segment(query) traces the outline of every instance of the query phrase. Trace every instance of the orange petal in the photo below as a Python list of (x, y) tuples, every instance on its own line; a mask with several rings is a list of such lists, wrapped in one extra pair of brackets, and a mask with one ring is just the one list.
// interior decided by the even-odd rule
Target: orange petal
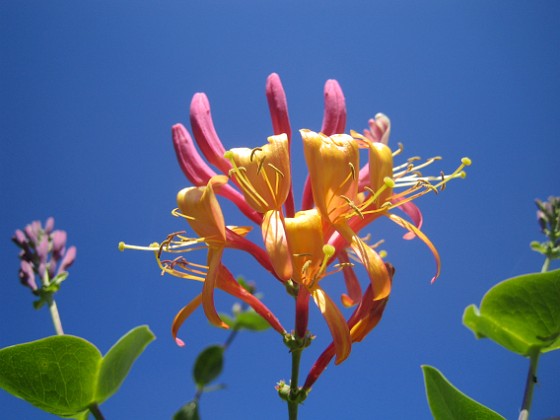
[(285, 334), (286, 331), (281, 324), (275, 315), (256, 297), (243, 288), (233, 277), (230, 271), (225, 266), (221, 265), (219, 274), (216, 286), (227, 293), (241, 300), (250, 306), (269, 323), (271, 327), (281, 334)]
[(177, 196), (177, 203), (180, 210), (187, 218), (188, 223), (194, 231), (208, 243), (224, 243), (226, 239), (225, 224), (221, 208), (217, 200), (213, 191), (213, 185), (220, 185), (228, 181), (224, 174), (211, 178), (206, 187), (192, 187), (186, 188), (180, 191)]
[(216, 310), (214, 302), (214, 291), (219, 273), (221, 264), (221, 257), (223, 252), (223, 248), (210, 247), (208, 254), (208, 267), (209, 267), (207, 275), (203, 285), (202, 296), (202, 303), (204, 311), (210, 323), (218, 327), (225, 328), (225, 329), (229, 328), (220, 318)]
[[(370, 186), (375, 193), (381, 188), (385, 186), (385, 177), (393, 178), (393, 158), (391, 149), (383, 143), (374, 142), (369, 144), (369, 168)], [(376, 203), (380, 206), (392, 195), (392, 188), (387, 188), (376, 198)]]
[(384, 262), (381, 257), (350, 228), (344, 220), (335, 225), (336, 229), (344, 239), (348, 242), (367, 271), (373, 290), (373, 299), (377, 300), (385, 298), (391, 293), (391, 281)]
[(347, 134), (339, 134), (328, 137), (323, 134), (305, 130), (300, 130), (303, 141), (305, 158), (308, 167), (314, 201), (319, 211), (324, 218), (333, 222), (340, 216), (348, 212), (348, 200), (355, 200), (358, 190), (359, 150), (356, 141)]
[(264, 215), (262, 226), (262, 234), (265, 247), (269, 255), (275, 272), (282, 280), (286, 281), (292, 277), (292, 264), (290, 251), (288, 245), (284, 223), (281, 212), (274, 210), (269, 210)]
[(310, 292), (316, 304), (326, 321), (332, 335), (336, 354), (336, 365), (342, 362), (349, 356), (351, 349), (351, 340), (349, 330), (346, 321), (338, 308), (326, 293), (320, 288), (316, 288)]
[(342, 302), (345, 307), (350, 307), (355, 305), (361, 300), (362, 296), (362, 292), (361, 287), (353, 268), (351, 264), (346, 251), (342, 249), (342, 251), (338, 253), (338, 258), (343, 267), (342, 269), (347, 290), (349, 294), (342, 294), (341, 298)]
[(411, 223), (400, 217), (396, 215), (389, 213), (385, 215), (391, 220), (402, 227), (413, 233), (425, 243), (431, 251), (435, 259), (436, 263), (436, 272), (435, 276), (431, 280), (432, 283), (439, 277), (441, 269), (441, 260), (438, 252), (436, 248), (426, 235), (419, 229)]
[(179, 329), (187, 318), (199, 307), (202, 301), (202, 294), (199, 294), (190, 302), (177, 313), (173, 321), (172, 326), (172, 335), (176, 342), (181, 347), (185, 345), (183, 341), (177, 337), (177, 334)]
[(263, 213), (269, 210), (279, 210), (285, 201), (291, 189), (291, 178), (289, 148), (288, 138), (286, 133), (268, 137), (268, 144), (255, 149), (243, 148), (236, 148), (229, 150), (226, 154), (234, 162), (234, 168), (230, 173), (241, 189), (249, 205), (258, 212)]

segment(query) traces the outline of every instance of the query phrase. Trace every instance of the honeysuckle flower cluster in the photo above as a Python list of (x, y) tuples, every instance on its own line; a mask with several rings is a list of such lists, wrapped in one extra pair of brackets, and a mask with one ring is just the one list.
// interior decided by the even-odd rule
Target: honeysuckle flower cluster
[[(30, 288), (40, 299), (34, 303), (37, 308), (47, 302), (50, 296), (57, 291), (61, 283), (67, 278), (67, 270), (73, 263), (76, 257), (76, 248), (72, 246), (66, 249), (67, 234), (64, 230), (54, 230), (54, 218), (49, 217), (43, 227), (40, 221), (34, 221), (26, 226), (23, 230), (16, 230), (12, 240), (20, 249), (19, 257), (20, 261), (19, 277), (22, 285)], [(41, 282), (37, 285), (37, 276)]]
[[(191, 102), (190, 119), (194, 140), (182, 124), (172, 127), (173, 143), (180, 167), (193, 186), (181, 190), (177, 196), (178, 207), (172, 214), (184, 218), (196, 236), (187, 236), (182, 232), (170, 234), (163, 242), (144, 248), (121, 244), (119, 248), (146, 249), (153, 250), (162, 272), (202, 282), (202, 291), (177, 314), (172, 327), (173, 334), (179, 344), (184, 343), (176, 337), (180, 325), (200, 304), (212, 324), (226, 328), (214, 305), (214, 289), (219, 288), (245, 301), (267, 320), (273, 328), (285, 337), (292, 337), (308, 344), (308, 313), (311, 300), (324, 318), (332, 336), (332, 342), (315, 363), (303, 388), (308, 390), (333, 357), (338, 365), (350, 355), (352, 343), (361, 341), (379, 322), (391, 291), (394, 268), (384, 260), (376, 245), (367, 241), (363, 230), (378, 218), (385, 217), (404, 228), (406, 239), (419, 238), (430, 248), (436, 261), (434, 280), (440, 273), (440, 257), (435, 247), (421, 230), (422, 214), (412, 201), (428, 193), (441, 191), (450, 180), (466, 176), (463, 168), (471, 163), (467, 158), (449, 175), (425, 176), (420, 171), (440, 158), (424, 160), (415, 157), (394, 165), (394, 159), (402, 154), (402, 146), (393, 151), (388, 145), (391, 125), (388, 117), (380, 113), (368, 122), (369, 126), (362, 134), (352, 131), (346, 133), (346, 107), (343, 93), (337, 81), (329, 79), (325, 86), (325, 110), (321, 129), (317, 132), (302, 128), (296, 137), (301, 138), (308, 174), (304, 187), (300, 210), (296, 212), (292, 183), (291, 148), (293, 141), (286, 96), (278, 74), (271, 74), (266, 81), (266, 93), (274, 132), (262, 146), (254, 148), (238, 147), (226, 151), (215, 130), (207, 97), (202, 93), (195, 94)], [(296, 314), (295, 332), (288, 334), (278, 319), (262, 302), (243, 290), (222, 262), (222, 255), (230, 248), (245, 251), (295, 296)], [(227, 226), (217, 195), (230, 201), (262, 231), (262, 245), (246, 239), (250, 226)], [(340, 272), (348, 291), (341, 296), (342, 307), (355, 307), (347, 320), (340, 307), (321, 285), (323, 278)], [(186, 257), (187, 252), (206, 248), (206, 264), (199, 264)], [(362, 265), (368, 281), (360, 283), (356, 269)], [(393, 213), (399, 208), (408, 218)], [(368, 157), (361, 163), (360, 151)]]

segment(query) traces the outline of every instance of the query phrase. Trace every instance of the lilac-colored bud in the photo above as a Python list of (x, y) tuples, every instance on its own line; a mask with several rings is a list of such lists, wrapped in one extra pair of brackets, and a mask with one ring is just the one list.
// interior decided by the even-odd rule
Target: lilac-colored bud
[(64, 253), (66, 244), (67, 236), (66, 232), (62, 230), (56, 230), (51, 234), (52, 244), (52, 256), (55, 261), (59, 261)]
[(58, 274), (67, 270), (67, 268), (71, 266), (73, 263), (76, 257), (77, 251), (75, 246), (71, 246), (66, 252), (63, 258), (57, 273)]
[(45, 262), (40, 262), (38, 268), (38, 275), (39, 275), (42, 280), (47, 272), (47, 263)]
[(53, 217), (49, 217), (45, 223), (45, 226), (44, 231), (48, 234), (49, 234), (53, 231), (54, 227), (54, 219)]
[(36, 250), (38, 258), (41, 263), (46, 263), (48, 255), (49, 249), (49, 243), (48, 238), (45, 234), (36, 246)]
[(33, 222), (29, 224), (24, 228), (24, 230), (26, 235), (30, 242), (35, 243), (37, 242), (38, 238), (38, 231), (36, 228), (36, 223), (39, 223), (37, 222)]
[(22, 260), (20, 264), (19, 276), (21, 284), (30, 288), (34, 291), (38, 289), (35, 281), (35, 274), (33, 270), (32, 266), (28, 261)]
[(46, 265), (49, 277), (49, 279), (55, 278), (54, 277), (56, 272), (56, 268), (57, 264), (56, 260), (52, 259)]
[(20, 229), (16, 230), (12, 239), (14, 243), (22, 248), (27, 248), (28, 244), (27, 239), (25, 235)]

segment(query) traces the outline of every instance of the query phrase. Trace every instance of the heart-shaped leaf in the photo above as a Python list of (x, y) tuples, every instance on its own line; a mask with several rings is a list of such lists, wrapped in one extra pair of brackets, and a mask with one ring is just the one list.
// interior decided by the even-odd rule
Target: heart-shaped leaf
[(61, 416), (73, 416), (87, 409), (88, 405), (92, 402), (98, 367), (102, 358), (98, 349), (82, 338), (67, 335), (50, 337), (28, 343), (8, 347), (0, 350), (0, 387), (13, 394), (48, 412)]
[(546, 352), (560, 348), (560, 269), (552, 272), (529, 274), (503, 281), (489, 290), (483, 298), (479, 310), (475, 305), (471, 305), (464, 310), (463, 323), (474, 332), (477, 338), (487, 337), (513, 352), (526, 356), (539, 352)]

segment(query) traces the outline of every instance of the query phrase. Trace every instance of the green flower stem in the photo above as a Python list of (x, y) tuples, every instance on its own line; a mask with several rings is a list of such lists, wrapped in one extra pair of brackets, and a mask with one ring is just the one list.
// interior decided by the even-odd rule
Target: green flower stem
[(48, 305), (51, 316), (55, 330), (58, 336), (59, 335), (64, 335), (64, 332), (62, 326), (60, 317), (56, 303), (52, 297), (48, 300)]
[[(528, 420), (533, 395), (534, 387), (537, 381), (537, 377), (536, 375), (540, 351), (537, 351), (530, 355), (530, 364), (527, 376), (521, 411), (519, 416), (519, 420)], [(545, 260), (542, 267), (541, 272), (543, 273), (548, 271), (550, 263), (550, 257), (546, 256)]]
[(298, 414), (298, 408), (299, 404), (298, 397), (299, 390), (298, 386), (299, 374), (299, 370), (302, 352), (303, 348), (295, 349), (291, 350), (292, 358), (292, 368), (290, 384), (290, 391), (288, 397), (288, 402), (289, 420), (297, 420)]
[(551, 258), (547, 256), (545, 259), (545, 260), (542, 267), (541, 272), (547, 272), (549, 269)]
[(531, 355), (530, 360), (530, 365), (527, 377), (525, 389), (521, 411), (519, 416), (519, 420), (529, 420), (529, 413), (532, 401), (534, 386), (536, 384), (537, 380), (536, 374), (540, 351), (536, 351)]
[(93, 403), (89, 408), (89, 410), (92, 414), (96, 420), (104, 420), (104, 417), (96, 403)]

